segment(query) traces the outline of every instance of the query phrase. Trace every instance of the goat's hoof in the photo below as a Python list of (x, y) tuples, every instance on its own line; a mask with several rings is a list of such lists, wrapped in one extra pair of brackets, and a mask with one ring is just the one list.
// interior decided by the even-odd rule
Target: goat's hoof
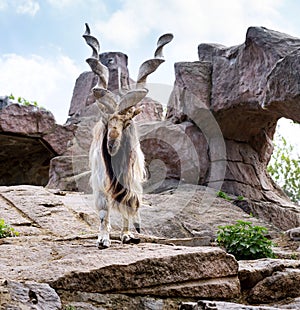
[(139, 244), (141, 240), (140, 238), (131, 238), (130, 241), (130, 243), (137, 244)]
[(135, 238), (135, 237), (131, 235), (132, 236), (128, 235), (123, 235), (122, 238), (122, 243), (125, 244), (139, 244), (141, 240), (139, 238)]
[(137, 233), (141, 233), (141, 231), (140, 224), (138, 223), (134, 223), (134, 226), (137, 232)]
[(101, 241), (97, 241), (96, 246), (100, 249), (104, 249), (109, 248), (111, 244), (110, 240), (99, 240)]

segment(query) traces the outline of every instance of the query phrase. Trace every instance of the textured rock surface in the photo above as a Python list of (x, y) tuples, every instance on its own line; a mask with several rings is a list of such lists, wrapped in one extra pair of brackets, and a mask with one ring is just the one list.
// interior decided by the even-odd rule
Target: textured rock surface
[(288, 236), (290, 240), (299, 241), (300, 241), (300, 227), (296, 227), (296, 228), (291, 229), (285, 232), (287, 236)]
[[(141, 123), (138, 127), (142, 151), (144, 152), (150, 180), (147, 182), (152, 185), (152, 190), (156, 190), (163, 186), (165, 179), (176, 179), (186, 183), (197, 184), (198, 180), (202, 181), (205, 179), (208, 172), (205, 168), (208, 166), (208, 156), (199, 157), (198, 155), (201, 150), (205, 155), (205, 149), (207, 152), (207, 145), (205, 146), (206, 139), (196, 126), (188, 122), (183, 123), (179, 125), (175, 125), (167, 121), (165, 122), (157, 122)], [(200, 145), (204, 146), (202, 150), (197, 147)]]
[[(39, 290), (47, 284), (55, 289), (64, 303), (69, 301), (70, 295), (75, 294), (113, 294), (138, 296), (151, 295), (154, 299), (163, 297), (174, 298), (200, 296), (208, 298), (229, 299), (239, 295), (239, 283), (237, 275), (238, 267), (237, 263), (233, 257), (217, 247), (188, 247), (177, 245), (156, 244), (164, 239), (151, 239), (141, 236), (143, 240), (149, 241), (136, 246), (122, 245), (115, 240), (110, 249), (102, 251), (96, 248), (95, 240), (98, 223), (97, 216), (91, 206), (91, 197), (87, 195), (59, 192), (53, 193), (41, 187), (24, 186), (0, 187), (0, 200), (1, 216), (21, 233), (20, 237), (2, 239), (0, 245), (2, 254), (0, 259), (1, 271), (0, 279), (4, 280), (9, 279), (15, 283), (25, 282), (22, 288), (23, 295), (28, 296), (28, 288), (33, 291), (32, 296), (38, 295), (37, 300), (44, 300), (44, 294)], [(161, 218), (161, 225), (165, 225), (166, 217), (162, 220), (162, 213), (157, 213), (155, 221), (154, 216), (155, 212), (153, 208), (148, 214), (157, 224)], [(173, 233), (161, 230), (160, 236), (177, 236)], [(145, 217), (145, 228), (151, 232), (152, 222), (148, 222)], [(147, 195), (149, 203), (155, 196)], [(22, 260), (12, 260), (12, 257), (22, 257)], [(118, 229), (118, 222), (113, 226)], [(0, 290), (5, 290), (4, 283)], [(14, 290), (7, 295), (15, 294)], [(237, 207), (236, 212), (242, 213)], [(164, 195), (163, 200), (169, 195)], [(218, 204), (214, 207), (221, 208)], [(153, 231), (159, 228), (155, 226)], [(30, 287), (29, 283), (36, 287)], [(177, 195), (173, 193), (172, 197)]]
[(30, 184), (37, 185), (46, 185), (49, 178), (49, 165), (52, 158), (66, 151), (68, 142), (73, 138), (73, 126), (63, 126), (56, 124), (53, 115), (48, 111), (31, 106), (25, 106), (17, 104), (11, 104), (0, 110), (0, 185)]
[[(158, 194), (146, 194), (141, 210), (142, 224), (141, 245), (122, 245), (118, 242), (121, 225), (119, 214), (112, 214), (112, 247), (107, 250), (98, 250), (95, 245), (98, 223), (98, 217), (92, 206), (92, 196), (86, 194), (48, 190), (42, 187), (26, 186), (0, 187), (0, 215), (20, 233), (20, 237), (0, 239), (1, 258), (0, 293), (0, 300), (2, 304), (17, 306), (23, 302), (33, 307), (38, 305), (43, 309), (43, 303), (47, 301), (55, 310), (61, 301), (62, 306), (71, 305), (80, 309), (140, 309), (177, 309), (183, 297), (190, 302), (200, 299), (232, 300), (240, 294), (240, 279), (243, 292), (249, 291), (259, 285), (264, 291), (255, 292), (255, 297), (263, 299), (263, 292), (278, 289), (274, 285), (266, 288), (263, 282), (281, 272), (283, 281), (288, 271), (291, 277), (285, 279), (297, 279), (295, 273), (299, 268), (299, 260), (260, 260), (260, 264), (250, 261), (239, 262), (239, 273), (237, 263), (231, 255), (227, 255), (221, 249), (212, 246), (219, 225), (233, 224), (237, 219), (249, 220), (256, 224), (268, 226), (271, 238), (278, 237), (280, 232), (275, 228), (255, 218), (250, 218), (242, 209), (223, 199), (216, 198), (206, 187), (182, 185), (176, 190), (171, 190)], [(235, 305), (216, 302), (217, 307), (225, 306), (236, 307)], [(277, 303), (288, 304), (281, 297), (291, 296), (286, 294), (279, 298)], [(297, 304), (297, 300), (289, 300), (290, 304)]]
[(71, 119), (75, 119), (79, 117), (84, 110), (95, 101), (91, 93), (91, 89), (96, 85), (97, 81), (97, 77), (93, 72), (89, 71), (90, 72), (84, 72), (80, 74), (75, 83), (69, 111), (69, 115)]
[(48, 284), (40, 283), (36, 283), (27, 281), (23, 283), (14, 281), (10, 281), (5, 280), (0, 286), (0, 303), (1, 309), (38, 309), (57, 310), (61, 309), (61, 302), (59, 297), (53, 288), (51, 288)]
[(194, 302), (184, 302), (180, 305), (179, 310), (274, 310), (278, 309), (277, 307), (259, 306), (253, 306), (240, 304), (236, 303), (226, 302), (211, 301), (205, 300), (200, 300), (202, 301)]
[(288, 298), (299, 297), (300, 285), (300, 260), (263, 259), (253, 261), (239, 261), (239, 276), (241, 283), (241, 289), (247, 291), (247, 300), (251, 303), (269, 303), (287, 299)]
[(210, 107), (211, 85), (212, 64), (209, 62), (198, 62), (181, 62), (175, 64), (175, 81), (174, 88), (170, 97), (166, 118), (171, 120), (175, 123), (180, 123), (188, 119), (193, 120), (194, 116), (198, 114), (200, 109), (206, 109)]
[(271, 139), (274, 133), (277, 121), (281, 117), (287, 117), (299, 122), (300, 116), (299, 91), (299, 80), (297, 76), (297, 70), (299, 56), (300, 39), (261, 27), (250, 27), (247, 32), (245, 43), (240, 45), (228, 48), (220, 45), (212, 44), (200, 44), (198, 48), (199, 62), (189, 63), (178, 63), (175, 67), (176, 80), (173, 95), (169, 103), (167, 117), (174, 122), (180, 122), (185, 119), (190, 119), (199, 126), (196, 112), (199, 108), (203, 110), (207, 108), (212, 112), (222, 132), (226, 144), (227, 154), (227, 169), (224, 179), (223, 189), (228, 192), (258, 200), (274, 200), (276, 195), (284, 197), (283, 193), (275, 186), (266, 172), (266, 167), (273, 150)]
[(276, 301), (284, 299), (289, 297), (291, 298), (299, 296), (300, 286), (300, 269), (290, 269), (286, 268), (283, 272), (278, 272), (270, 277), (268, 277), (259, 282), (255, 287), (250, 290), (249, 296), (247, 300), (251, 303), (267, 303)]

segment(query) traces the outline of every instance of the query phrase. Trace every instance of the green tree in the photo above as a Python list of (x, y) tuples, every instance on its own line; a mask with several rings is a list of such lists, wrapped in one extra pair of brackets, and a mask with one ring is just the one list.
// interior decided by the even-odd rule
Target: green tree
[[(298, 203), (300, 202), (300, 163), (299, 154), (295, 150), (294, 146), (289, 143), (280, 133), (276, 133), (274, 140), (274, 150), (270, 161), (268, 165), (267, 170), (272, 178), (284, 191), (290, 198), (293, 202)], [(299, 126), (299, 123), (294, 125)]]

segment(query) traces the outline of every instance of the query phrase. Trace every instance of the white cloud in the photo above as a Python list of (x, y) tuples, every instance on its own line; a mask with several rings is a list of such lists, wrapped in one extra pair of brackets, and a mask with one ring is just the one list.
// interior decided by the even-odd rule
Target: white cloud
[(244, 0), (230, 0), (226, 1), (212, 0), (208, 1), (204, 0), (167, 0), (163, 1), (159, 0), (139, 0), (141, 1), (123, 0), (123, 6), (113, 13), (108, 20), (100, 21), (97, 26), (97, 30), (105, 36), (105, 38), (116, 44), (125, 45), (130, 46), (152, 31), (162, 32), (167, 29), (177, 34), (179, 39), (188, 42), (200, 43), (201, 38), (208, 39), (213, 39), (219, 37), (224, 43), (237, 44), (232, 40), (241, 39), (241, 32), (244, 36), (243, 29), (250, 25), (249, 23), (257, 23), (266, 22), (265, 26), (276, 27), (279, 16), (278, 9), (283, 0), (270, 1), (252, 0), (251, 2)]
[[(166, 75), (173, 71), (173, 63), (180, 61), (194, 61), (198, 60), (197, 47), (200, 43), (207, 42), (219, 43), (229, 46), (240, 44), (245, 40), (246, 29), (250, 26), (263, 26), (277, 30), (281, 21), (280, 8), (284, 0), (251, 0), (230, 0), (226, 1), (212, 0), (208, 1), (204, 0), (150, 0), (142, 0), (136, 1), (124, 0), (118, 9), (107, 19), (103, 19), (94, 25), (92, 32), (99, 36), (101, 45), (101, 40), (107, 45), (116, 47), (120, 50), (128, 53), (130, 67), (132, 63), (134, 67), (130, 69), (134, 77), (137, 73), (137, 59), (140, 63), (140, 54), (152, 56), (155, 46), (151, 47), (148, 38), (154, 34), (158, 37), (161, 33), (174, 32), (174, 40), (166, 50), (166, 60), (169, 62), (159, 69), (165, 77), (161, 81), (167, 81)], [(151, 48), (148, 53), (144, 48)]]
[(14, 1), (14, 5), (18, 14), (25, 14), (23, 15), (29, 14), (27, 15), (33, 16), (39, 11), (40, 7), (38, 2), (34, 0), (16, 0), (18, 1)]
[(39, 105), (51, 111), (55, 116), (57, 122), (62, 124), (66, 121), (71, 99), (73, 89), (76, 79), (81, 72), (81, 70), (75, 66), (71, 59), (65, 56), (61, 55), (54, 59), (45, 59), (39, 56), (33, 55), (28, 58), (14, 54), (10, 54), (0, 57), (1, 77), (0, 75), (1, 95), (10, 95), (11, 93), (16, 97), (23, 97), (29, 101), (37, 101)]
[(106, 6), (104, 2), (105, 1), (97, 0), (46, 0), (50, 6), (51, 6), (57, 9), (61, 9), (74, 8), (78, 8), (79, 6), (82, 8), (89, 8), (92, 16), (95, 11), (99, 14), (102, 13), (106, 11)]
[(7, 7), (7, 0), (0, 0), (0, 11), (3, 10), (5, 10)]
[(52, 6), (56, 8), (63, 8), (75, 3), (75, 5), (77, 1), (71, 0), (47, 0), (48, 3)]

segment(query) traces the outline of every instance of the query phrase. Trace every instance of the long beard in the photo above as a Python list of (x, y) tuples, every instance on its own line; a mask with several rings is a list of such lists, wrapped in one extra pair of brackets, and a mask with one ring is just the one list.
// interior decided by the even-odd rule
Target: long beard
[(106, 168), (107, 175), (109, 180), (106, 190), (115, 201), (129, 205), (138, 203), (138, 199), (135, 193), (131, 192), (130, 185), (131, 179), (133, 176), (133, 164), (136, 159), (134, 147), (133, 143), (132, 134), (130, 128), (126, 128), (128, 129), (123, 130), (121, 142), (120, 147), (116, 154), (112, 156), (108, 153), (107, 144), (107, 130), (104, 136), (102, 147), (103, 156)]

